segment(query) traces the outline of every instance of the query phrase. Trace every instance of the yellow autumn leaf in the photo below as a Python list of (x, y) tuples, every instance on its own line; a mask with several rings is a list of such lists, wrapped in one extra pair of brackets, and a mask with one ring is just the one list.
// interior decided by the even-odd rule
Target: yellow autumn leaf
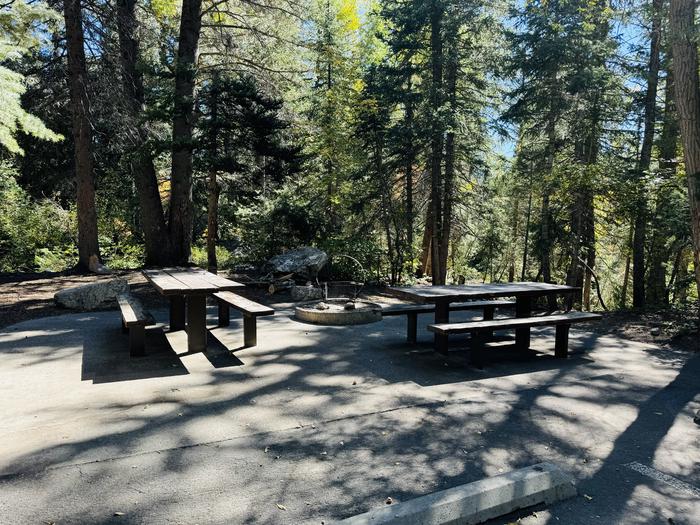
[(357, 31), (360, 27), (360, 19), (358, 13), (356, 0), (341, 0), (340, 7), (338, 13), (338, 18), (339, 20), (347, 31)]
[(177, 14), (177, 6), (175, 0), (151, 0), (151, 6), (154, 13), (157, 18), (161, 18), (172, 17)]

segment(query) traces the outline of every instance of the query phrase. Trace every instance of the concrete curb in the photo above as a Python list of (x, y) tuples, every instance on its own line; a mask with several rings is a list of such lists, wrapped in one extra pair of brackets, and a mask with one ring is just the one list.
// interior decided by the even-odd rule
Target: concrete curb
[(519, 509), (542, 503), (548, 504), (575, 496), (577, 493), (573, 477), (552, 463), (541, 463), (526, 468), (441, 491), (351, 517), (336, 523), (346, 525), (468, 525), (481, 523), (489, 519), (504, 515)]

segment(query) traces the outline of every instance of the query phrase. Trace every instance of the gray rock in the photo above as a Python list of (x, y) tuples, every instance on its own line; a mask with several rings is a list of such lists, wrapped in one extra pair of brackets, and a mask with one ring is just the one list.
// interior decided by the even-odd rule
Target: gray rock
[(55, 293), (54, 300), (57, 305), (62, 307), (79, 310), (92, 310), (111, 305), (115, 303), (117, 295), (129, 292), (129, 286), (127, 280), (123, 278), (116, 278), (114, 279), (98, 281), (77, 287), (65, 289)]
[(653, 328), (650, 330), (650, 334), (653, 336), (658, 336), (662, 333), (661, 332), (660, 328), (656, 327), (657, 328)]
[(311, 279), (315, 279), (328, 260), (327, 254), (321, 250), (311, 247), (302, 247), (302, 248), (291, 250), (279, 255), (273, 257), (264, 265), (264, 271), (269, 272), (289, 274), (293, 273), (300, 276)]
[(291, 295), (293, 300), (298, 301), (310, 301), (324, 298), (323, 297), (323, 289), (306, 285), (308, 286), (291, 286)]

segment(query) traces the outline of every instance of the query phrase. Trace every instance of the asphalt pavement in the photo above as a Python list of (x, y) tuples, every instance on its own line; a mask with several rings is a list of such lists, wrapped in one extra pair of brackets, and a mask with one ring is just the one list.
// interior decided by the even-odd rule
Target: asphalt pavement
[[(131, 359), (116, 311), (72, 314), (31, 320), (0, 330), (0, 523), (269, 524), (325, 524), (386, 504), (387, 498), (397, 502), (544, 461), (555, 463), (578, 479), (579, 496), (546, 508), (529, 509), (493, 522), (535, 524), (700, 524), (700, 427), (692, 421), (700, 406), (700, 354), (665, 349), (572, 328), (572, 357), (565, 361), (553, 359), (553, 331), (533, 331), (533, 352), (525, 356), (508, 350), (493, 350), (483, 370), (470, 367), (459, 352), (446, 360), (431, 351), (431, 335), (423, 329), (431, 317), (421, 315), (419, 345), (405, 344), (405, 319), (392, 317), (375, 324), (346, 327), (323, 327), (296, 322), (286, 310), (258, 321), (258, 347), (242, 349), (242, 319), (233, 319), (230, 328), (213, 330), (206, 353), (187, 354), (182, 333), (166, 338), (158, 326), (148, 332), (146, 357)], [(155, 311), (158, 321), (167, 323), (167, 310)], [(210, 324), (215, 324), (215, 308), (210, 308)]]

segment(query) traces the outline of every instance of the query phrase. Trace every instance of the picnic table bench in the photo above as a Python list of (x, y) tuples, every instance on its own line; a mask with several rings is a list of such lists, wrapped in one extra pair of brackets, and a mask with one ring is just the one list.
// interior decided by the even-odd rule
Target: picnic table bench
[(264, 316), (274, 315), (274, 310), (267, 306), (255, 302), (228, 291), (214, 293), (213, 296), (217, 299), (218, 305), (218, 325), (223, 327), (230, 325), (229, 308), (231, 307), (241, 312), (243, 316), (244, 326), (244, 347), (256, 346), (257, 342), (257, 317)]
[(470, 359), (476, 362), (481, 362), (481, 352), (486, 341), (495, 330), (516, 329), (523, 327), (550, 326), (556, 326), (555, 345), (555, 358), (566, 358), (568, 354), (568, 337), (571, 324), (600, 320), (602, 316), (598, 314), (586, 312), (569, 312), (561, 314), (542, 316), (489, 320), (459, 323), (450, 323), (432, 324), (428, 326), (428, 330), (434, 332), (438, 337), (438, 351), (443, 354), (448, 354), (448, 335), (453, 334), (471, 333), (472, 337), (470, 347), (471, 354)]
[[(410, 343), (415, 343), (417, 339), (417, 319), (419, 314), (435, 313), (435, 304), (393, 304), (382, 308), (381, 316), (396, 316), (407, 315), (407, 341)], [(452, 311), (483, 310), (483, 320), (493, 319), (496, 308), (505, 308), (515, 306), (515, 301), (509, 300), (482, 300), (480, 301), (471, 301), (451, 304), (449, 308)]]
[(142, 356), (145, 352), (145, 327), (156, 323), (150, 313), (146, 312), (138, 299), (128, 294), (120, 294), (117, 299), (121, 314), (122, 322), (122, 329), (124, 333), (128, 332), (129, 336), (129, 348), (131, 357)]

